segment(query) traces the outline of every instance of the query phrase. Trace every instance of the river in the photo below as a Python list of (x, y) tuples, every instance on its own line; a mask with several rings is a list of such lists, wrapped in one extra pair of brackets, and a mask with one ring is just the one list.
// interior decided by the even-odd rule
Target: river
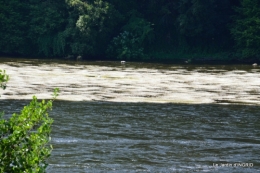
[(53, 88), (59, 87), (61, 91), (59, 99), (54, 102), (54, 108), (50, 115), (54, 120), (52, 131), (52, 144), (54, 149), (51, 156), (48, 160), (49, 164), (47, 172), (51, 173), (78, 172), (227, 172), (259, 172), (260, 168), (259, 158), (260, 154), (260, 115), (259, 111), (260, 99), (260, 68), (247, 65), (203, 65), (142, 63), (126, 62), (125, 66), (117, 62), (81, 62), (50, 60), (37, 60), (1, 58), (0, 63), (0, 69), (5, 69), (11, 78), (7, 89), (1, 93), (0, 109), (5, 111), (5, 115), (9, 116), (14, 112), (18, 112), (27, 103), (34, 93), (39, 99), (49, 99)]

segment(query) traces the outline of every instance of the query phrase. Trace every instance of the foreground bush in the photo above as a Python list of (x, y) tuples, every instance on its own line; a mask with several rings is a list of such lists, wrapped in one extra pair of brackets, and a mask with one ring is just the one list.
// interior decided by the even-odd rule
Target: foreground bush
[[(0, 172), (3, 173), (11, 172), (18, 173), (27, 173), (44, 172), (47, 166), (46, 159), (50, 156), (52, 149), (52, 145), (48, 144), (50, 140), (51, 125), (53, 121), (48, 115), (48, 111), (52, 109), (52, 103), (58, 95), (59, 89), (54, 89), (53, 100), (46, 102), (43, 99), (40, 103), (34, 95), (33, 99), (29, 105), (25, 106), (22, 111), (18, 114), (14, 113), (9, 120), (4, 119), (0, 115)], [(4, 74), (0, 74), (1, 77)]]
[(6, 87), (6, 83), (8, 82), (9, 78), (9, 77), (5, 72), (5, 70), (1, 70), (0, 68), (0, 87), (3, 89), (7, 88)]

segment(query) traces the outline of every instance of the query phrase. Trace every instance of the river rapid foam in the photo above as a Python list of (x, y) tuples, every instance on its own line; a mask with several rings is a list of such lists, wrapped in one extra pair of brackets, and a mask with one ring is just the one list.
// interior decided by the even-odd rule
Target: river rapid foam
[(196, 104), (207, 103), (236, 103), (260, 105), (260, 68), (247, 65), (239, 65), (235, 66), (221, 65), (216, 66), (212, 65), (171, 65), (127, 62), (125, 65), (118, 62), (84, 62), (31, 60), (27, 59), (4, 59), (1, 60), (0, 69), (4, 69), (10, 76), (7, 89), (1, 93), (1, 99), (31, 99), (34, 94), (40, 99), (50, 99), (54, 88), (59, 87), (61, 92), (58, 99), (62, 100), (79, 101), (98, 101), (121, 102), (133, 102), (182, 103)]

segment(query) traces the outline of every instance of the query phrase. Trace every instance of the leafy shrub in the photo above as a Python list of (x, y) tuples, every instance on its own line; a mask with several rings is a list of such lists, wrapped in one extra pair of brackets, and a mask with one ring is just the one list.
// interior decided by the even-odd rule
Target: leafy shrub
[[(54, 99), (58, 96), (59, 89), (54, 90), (53, 100), (48, 101), (47, 104), (44, 100), (39, 103), (35, 95), (29, 105), (24, 107), (20, 114), (13, 114), (11, 118), (8, 120), (2, 118), (3, 113), (0, 116), (0, 172), (31, 173), (39, 172), (40, 173), (45, 172), (47, 165), (46, 160), (50, 155), (52, 148), (52, 146), (48, 143), (50, 140), (51, 125), (54, 121), (48, 116), (48, 112), (52, 107), (52, 103)], [(7, 79), (2, 77), (7, 75), (2, 73), (0, 76), (0, 84)]]
[(7, 88), (6, 87), (6, 83), (9, 79), (9, 77), (10, 76), (6, 75), (5, 70), (1, 70), (0, 68), (0, 87), (3, 89)]

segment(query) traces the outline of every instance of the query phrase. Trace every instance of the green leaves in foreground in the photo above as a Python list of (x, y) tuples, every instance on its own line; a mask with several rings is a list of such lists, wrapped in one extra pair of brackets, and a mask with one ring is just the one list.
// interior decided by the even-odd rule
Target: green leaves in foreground
[(50, 140), (51, 125), (54, 121), (48, 116), (48, 111), (52, 109), (52, 104), (58, 95), (59, 89), (55, 89), (54, 92), (53, 99), (47, 102), (43, 100), (40, 102), (36, 100), (38, 99), (34, 96), (30, 104), (24, 107), (20, 114), (13, 114), (9, 120), (0, 119), (0, 172), (30, 173), (41, 172), (45, 172), (47, 165), (46, 160), (50, 155), (53, 147), (49, 144)]
[(1, 70), (0, 68), (0, 88), (5, 89), (6, 88), (6, 84), (9, 79), (9, 77), (10, 76), (6, 75), (5, 70)]

